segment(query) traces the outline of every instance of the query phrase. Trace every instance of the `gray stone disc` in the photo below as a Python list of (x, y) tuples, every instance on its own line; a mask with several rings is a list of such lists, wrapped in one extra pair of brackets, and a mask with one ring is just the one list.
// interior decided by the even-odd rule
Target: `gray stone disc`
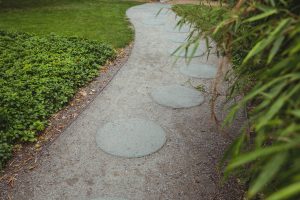
[(143, 20), (143, 24), (151, 26), (155, 26), (164, 25), (165, 22), (159, 18), (149, 18), (151, 19), (147, 19)]
[(168, 35), (168, 40), (175, 43), (182, 43), (186, 42), (188, 36), (187, 35), (183, 35), (179, 34), (181, 35), (175, 34), (177, 35), (173, 34), (169, 36)]
[(98, 197), (100, 198), (92, 199), (93, 200), (127, 200), (122, 198), (117, 198), (103, 197)]
[(196, 78), (207, 78), (205, 79), (215, 78), (215, 77), (217, 73), (217, 67), (213, 65), (203, 64), (192, 64), (188, 65), (185, 65), (180, 67), (180, 72), (188, 76)]
[(172, 33), (189, 33), (191, 29), (190, 28), (189, 26), (182, 26), (181, 28), (177, 26), (167, 26), (166, 29), (167, 32)]
[(155, 152), (163, 146), (166, 141), (166, 135), (163, 129), (152, 121), (148, 121), (143, 119), (138, 119), (134, 118), (132, 119), (128, 119), (118, 120), (105, 124), (102, 128), (97, 131), (96, 140), (98, 147), (109, 154), (124, 157), (130, 158), (139, 157), (145, 156)]
[(161, 105), (173, 108), (186, 108), (195, 106), (199, 105), (204, 102), (204, 98), (200, 92), (195, 89), (188, 88), (180, 85), (172, 85), (168, 86), (164, 86), (154, 89), (151, 93), (151, 95), (155, 102), (156, 102)]
[(190, 58), (193, 57), (197, 57), (201, 56), (205, 54), (206, 49), (200, 45), (197, 48), (194, 54), (193, 55), (194, 47), (196, 47), (192, 44), (188, 49), (186, 53), (186, 50), (182, 48), (177, 51), (176, 50), (178, 47), (174, 49), (170, 49), (169, 51), (170, 55), (177, 57), (186, 57)]

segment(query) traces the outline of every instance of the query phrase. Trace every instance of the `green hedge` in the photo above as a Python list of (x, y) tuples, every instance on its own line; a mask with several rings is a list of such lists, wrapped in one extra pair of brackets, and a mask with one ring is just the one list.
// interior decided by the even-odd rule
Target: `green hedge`
[(62, 108), (75, 93), (77, 89), (93, 79), (99, 73), (99, 69), (108, 59), (112, 59), (115, 55), (115, 51), (110, 46), (94, 41), (89, 41), (85, 39), (73, 37), (62, 37), (54, 35), (50, 35), (46, 37), (40, 37), (24, 33), (15, 33), (0, 31), (0, 168), (8, 160), (11, 154), (13, 144), (17, 142), (30, 142), (35, 141), (36, 134), (40, 133), (46, 127), (49, 116)]

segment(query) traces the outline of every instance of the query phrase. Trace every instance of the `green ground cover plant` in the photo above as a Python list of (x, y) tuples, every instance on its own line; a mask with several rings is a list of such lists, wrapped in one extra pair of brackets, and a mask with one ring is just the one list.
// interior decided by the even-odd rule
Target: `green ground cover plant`
[[(198, 36), (203, 37), (210, 36), (216, 39), (221, 52), (230, 58), (233, 65), (232, 69), (228, 74), (231, 86), (228, 92), (228, 98), (243, 97), (232, 108), (224, 123), (228, 125), (232, 122), (238, 110), (247, 108), (249, 119), (239, 136), (233, 143), (224, 156), (226, 160), (225, 176), (235, 175), (241, 178), (247, 189), (245, 199), (266, 199), (270, 200), (293, 199), (300, 199), (300, 193), (300, 89), (300, 8), (298, 0), (283, 0), (279, 1), (267, 0), (230, 0), (227, 9), (228, 11), (224, 19), (214, 17), (218, 9), (199, 5), (200, 9), (206, 10), (205, 15), (212, 17), (212, 21), (222, 19), (215, 24), (206, 24)], [(195, 14), (190, 10), (196, 8), (181, 7), (192, 23), (203, 24), (203, 19), (196, 17), (202, 13)]]
[(129, 44), (133, 39), (134, 33), (125, 14), (128, 8), (140, 3), (132, 1), (110, 0), (0, 0), (0, 29), (4, 30), (26, 32), (33, 33), (42, 36), (52, 33), (63, 36), (74, 36), (83, 37), (89, 39), (96, 40), (110, 44), (116, 48), (122, 48)]
[(111, 47), (100, 42), (74, 37), (66, 37), (54, 35), (43, 36), (43, 37), (32, 34), (2, 31), (0, 31), (0, 168), (10, 158), (13, 145), (17, 142), (30, 142), (35, 141), (36, 135), (43, 131), (47, 123), (49, 116), (62, 108), (70, 100), (77, 90), (98, 75), (100, 66), (105, 64), (107, 60), (115, 58), (115, 50)]

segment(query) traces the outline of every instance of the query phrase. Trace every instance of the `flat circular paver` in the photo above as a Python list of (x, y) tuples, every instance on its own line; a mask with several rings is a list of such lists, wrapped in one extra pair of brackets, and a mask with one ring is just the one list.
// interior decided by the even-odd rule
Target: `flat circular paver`
[[(187, 50), (183, 48), (177, 50), (178, 47), (173, 49), (169, 49), (169, 54), (176, 57), (186, 57), (190, 58), (195, 57), (199, 57), (204, 55), (206, 51), (206, 49), (200, 45), (197, 47), (193, 44), (191, 44)], [(195, 52), (193, 52), (194, 50), (195, 47), (196, 49)]]
[(117, 198), (103, 197), (98, 197), (100, 198), (91, 199), (94, 200), (127, 200), (122, 198)]
[(189, 26), (181, 26), (183, 27), (175, 26), (167, 26), (166, 29), (167, 32), (172, 33), (189, 33), (191, 29)]
[(165, 21), (159, 18), (151, 18), (149, 19), (145, 19), (143, 20), (143, 24), (150, 26), (155, 26), (164, 25), (165, 22), (163, 22)]
[(183, 35), (179, 34), (181, 35), (176, 34), (172, 34), (168, 36), (168, 40), (175, 43), (183, 43), (187, 41), (187, 37), (188, 37), (187, 35)]
[(166, 135), (163, 129), (152, 121), (141, 119), (134, 118), (132, 119), (128, 119), (118, 120), (105, 124), (102, 128), (97, 131), (96, 140), (98, 147), (109, 154), (124, 157), (132, 158), (145, 156), (155, 152), (163, 146), (166, 141)]
[(189, 65), (185, 65), (180, 67), (180, 72), (188, 76), (196, 78), (202, 78), (206, 79), (215, 78), (215, 77), (217, 73), (217, 67), (213, 65), (205, 64), (191, 64)]
[(171, 85), (169, 86), (164, 86), (154, 89), (151, 93), (151, 95), (154, 101), (161, 105), (173, 108), (186, 108), (195, 106), (199, 105), (204, 102), (204, 98), (200, 92), (194, 89), (189, 88), (179, 85)]

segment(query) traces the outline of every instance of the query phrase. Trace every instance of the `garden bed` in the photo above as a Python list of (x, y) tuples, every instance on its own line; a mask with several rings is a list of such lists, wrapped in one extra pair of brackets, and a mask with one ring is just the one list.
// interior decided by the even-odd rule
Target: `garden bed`
[(0, 68), (0, 120), (1, 124), (0, 131), (0, 161), (1, 167), (10, 158), (13, 145), (17, 142), (32, 142), (36, 140), (36, 136), (46, 128), (48, 118), (66, 105), (80, 87), (91, 81), (97, 75), (99, 70), (109, 59), (113, 59), (117, 53), (110, 46), (96, 41), (90, 41), (85, 39), (73, 37), (64, 37), (53, 35), (44, 37), (23, 33), (13, 33), (2, 31), (0, 33)]

